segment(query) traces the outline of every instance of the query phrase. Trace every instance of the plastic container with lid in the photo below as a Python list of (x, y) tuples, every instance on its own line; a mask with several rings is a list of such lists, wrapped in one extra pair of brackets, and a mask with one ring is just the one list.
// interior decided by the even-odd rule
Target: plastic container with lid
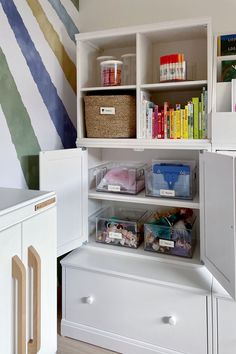
[(122, 61), (114, 60), (107, 60), (100, 63), (101, 69), (101, 85), (104, 86), (116, 86), (121, 85), (121, 79), (122, 67), (123, 63)]
[(115, 56), (111, 56), (107, 55), (108, 56), (100, 56), (96, 58), (97, 66), (97, 76), (96, 80), (97, 86), (100, 86), (101, 84), (101, 62), (108, 60), (116, 60), (116, 57)]
[(123, 55), (122, 54), (121, 58), (123, 62), (122, 79), (122, 84), (125, 85), (132, 85), (136, 84), (136, 54), (134, 53), (128, 53)]

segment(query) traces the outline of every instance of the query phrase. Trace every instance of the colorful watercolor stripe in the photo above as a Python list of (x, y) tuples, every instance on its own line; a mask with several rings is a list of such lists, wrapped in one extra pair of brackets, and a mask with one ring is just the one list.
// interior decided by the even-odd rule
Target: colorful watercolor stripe
[(32, 155), (39, 155), (40, 147), (38, 141), (31, 124), (30, 118), (22, 100), (10, 71), (4, 53), (0, 47), (0, 103), (7, 122), (8, 127), (10, 132), (12, 141), (15, 147), (17, 155), (21, 165), (26, 182), (29, 185), (37, 185), (37, 181), (32, 182), (32, 171), (29, 171), (29, 161)]
[(45, 67), (40, 56), (35, 47), (16, 8), (15, 3), (11, 0), (1, 0), (3, 8), (8, 19), (10, 25), (14, 33), (19, 46), (24, 56), (34, 80), (46, 106), (55, 127), (62, 141), (63, 147), (68, 148), (75, 147), (76, 135), (76, 131), (55, 88)]
[(76, 69), (75, 65), (70, 58), (67, 53), (64, 47), (60, 41), (60, 39), (57, 33), (54, 29), (52, 25), (49, 21), (43, 9), (38, 0), (26, 0), (31, 9), (33, 14), (35, 17), (43, 33), (45, 38), (53, 51), (58, 60), (59, 63), (62, 68), (64, 73), (74, 92), (76, 92)]
[(63, 23), (65, 27), (70, 38), (75, 42), (75, 34), (79, 32), (78, 28), (75, 25), (71, 18), (67, 12), (65, 8), (62, 4), (60, 0), (48, 0), (56, 12), (58, 16)]

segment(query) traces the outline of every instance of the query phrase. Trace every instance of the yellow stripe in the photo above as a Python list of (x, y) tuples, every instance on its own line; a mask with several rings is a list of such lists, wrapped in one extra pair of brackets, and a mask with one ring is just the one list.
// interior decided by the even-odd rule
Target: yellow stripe
[(27, 4), (28, 3), (47, 41), (54, 53), (57, 58), (60, 65), (67, 79), (76, 94), (76, 69), (75, 65), (70, 58), (67, 53), (64, 47), (60, 41), (59, 37), (52, 25), (48, 20), (44, 11), (42, 7), (37, 0), (27, 0)]

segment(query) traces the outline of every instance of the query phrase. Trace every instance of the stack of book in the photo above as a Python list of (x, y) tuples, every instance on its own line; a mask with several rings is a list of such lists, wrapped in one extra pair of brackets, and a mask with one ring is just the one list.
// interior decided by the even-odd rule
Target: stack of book
[(163, 106), (158, 105), (151, 101), (147, 100), (144, 93), (141, 93), (141, 130), (142, 138), (147, 139), (207, 139), (207, 91), (204, 87), (200, 96), (201, 97), (194, 97), (184, 105), (177, 104), (173, 107), (166, 101)]

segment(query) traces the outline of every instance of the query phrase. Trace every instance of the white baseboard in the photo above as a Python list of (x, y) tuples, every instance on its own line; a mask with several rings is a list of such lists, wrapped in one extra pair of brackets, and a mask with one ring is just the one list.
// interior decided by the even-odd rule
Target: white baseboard
[(186, 354), (188, 353), (182, 353), (167, 349), (143, 342), (135, 340), (112, 333), (103, 331), (95, 328), (63, 320), (62, 319), (61, 324), (61, 334), (64, 336), (79, 340), (98, 346), (115, 351), (119, 353), (126, 354)]

